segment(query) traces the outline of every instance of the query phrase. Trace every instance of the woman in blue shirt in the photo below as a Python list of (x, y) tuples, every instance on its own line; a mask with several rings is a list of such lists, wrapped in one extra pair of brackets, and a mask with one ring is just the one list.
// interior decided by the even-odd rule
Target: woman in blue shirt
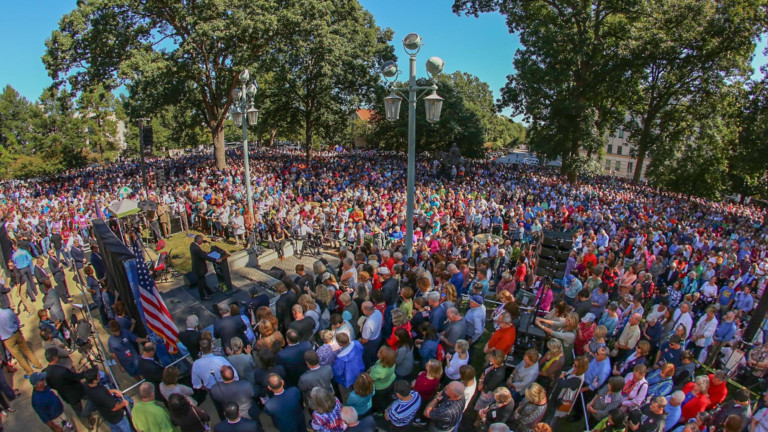
[(372, 378), (366, 373), (361, 373), (358, 377), (353, 385), (353, 390), (349, 394), (348, 398), (345, 404), (347, 406), (353, 407), (358, 412), (358, 416), (361, 417), (368, 414), (372, 406), (372, 401), (375, 391)]

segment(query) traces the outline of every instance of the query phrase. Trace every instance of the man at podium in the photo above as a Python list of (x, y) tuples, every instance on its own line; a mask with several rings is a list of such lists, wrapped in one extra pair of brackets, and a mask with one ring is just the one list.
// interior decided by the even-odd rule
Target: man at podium
[(190, 250), (192, 271), (198, 281), (198, 290), (201, 300), (207, 300), (215, 291), (208, 287), (206, 280), (207, 269), (206, 260), (215, 263), (221, 261), (222, 257), (215, 257), (215, 253), (210, 255), (203, 251), (201, 247), (204, 241), (203, 236), (198, 234), (194, 238), (193, 242), (190, 246)]

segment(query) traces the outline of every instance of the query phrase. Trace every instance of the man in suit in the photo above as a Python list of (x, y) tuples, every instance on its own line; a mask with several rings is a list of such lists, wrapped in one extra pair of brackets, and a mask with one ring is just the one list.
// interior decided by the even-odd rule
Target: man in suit
[(289, 329), (295, 330), (299, 335), (299, 341), (307, 341), (311, 339), (314, 334), (315, 323), (313, 319), (305, 315), (303, 308), (300, 304), (294, 304), (292, 310), (294, 321), (289, 325)]
[[(165, 368), (158, 362), (155, 359), (156, 348), (154, 343), (150, 342), (146, 342), (143, 346), (143, 351), (139, 360), (139, 365), (140, 375), (145, 378), (145, 380), (154, 384), (157, 386), (162, 382), (163, 373)], [(159, 392), (155, 393), (161, 398), (163, 397)]]
[(241, 418), (238, 405), (234, 402), (227, 402), (224, 407), (224, 412), (226, 419), (222, 421), (214, 426), (214, 432), (263, 432), (263, 429), (260, 423), (254, 420)]
[(277, 282), (274, 286), (274, 289), (278, 292), (279, 296), (278, 300), (276, 302), (276, 317), (283, 331), (287, 331), (293, 319), (292, 310), (293, 305), (297, 304), (298, 298), (296, 294), (293, 290), (289, 290), (285, 284), (281, 282)]
[(287, 373), (286, 380), (289, 386), (297, 386), (299, 378), (308, 368), (304, 360), (304, 352), (313, 349), (309, 341), (300, 342), (299, 333), (292, 329), (287, 331), (286, 338), (288, 345), (277, 353), (278, 363), (284, 366)]
[(295, 387), (285, 388), (285, 383), (279, 375), (273, 373), (268, 376), (268, 385), (274, 396), (269, 399), (265, 404), (265, 412), (270, 415), (275, 426), (281, 432), (304, 432), (307, 428), (305, 423), (304, 414), (301, 407), (301, 395), (299, 390)]
[(198, 280), (198, 290), (201, 300), (208, 300), (214, 291), (207, 286), (206, 278), (207, 270), (206, 261), (215, 262), (221, 261), (210, 257), (200, 247), (204, 241), (202, 235), (196, 235), (193, 242), (190, 246), (190, 250), (192, 271)]
[(195, 315), (189, 315), (186, 320), (186, 329), (178, 334), (179, 339), (190, 354), (192, 361), (196, 360), (199, 356), (200, 349), (199, 348), (199, 344), (201, 336), (199, 329), (199, 318)]
[(316, 387), (322, 387), (333, 393), (332, 381), (333, 377), (333, 371), (330, 365), (319, 365), (319, 355), (313, 350), (309, 350), (304, 353), (304, 360), (308, 369), (299, 379), (298, 383), (298, 387), (302, 393), (305, 408), (310, 409), (309, 400), (311, 390)]
[(59, 295), (59, 298), (65, 303), (69, 303), (70, 295), (68, 291), (65, 274), (59, 261), (55, 256), (55, 251), (52, 249), (48, 249), (48, 264), (49, 270), (55, 282), (55, 287), (56, 291)]
[(50, 286), (51, 282), (50, 277), (46, 270), (45, 271), (44, 262), (42, 256), (35, 259), (35, 265), (33, 269), (33, 273), (39, 288), (41, 292), (42, 292), (45, 285), (47, 284)]
[(91, 246), (91, 250), (90, 263), (94, 270), (96, 275), (97, 279), (104, 280), (106, 276), (106, 269), (102, 258), (99, 252), (98, 246), (95, 244)]
[(81, 248), (79, 239), (75, 238), (73, 241), (73, 245), (70, 249), (70, 254), (72, 258), (75, 269), (75, 282), (82, 285), (85, 285), (85, 276), (83, 270), (86, 260), (85, 254), (82, 248)]
[(224, 365), (220, 369), (222, 381), (215, 384), (210, 390), (211, 397), (217, 406), (217, 410), (221, 409), (220, 416), (222, 419), (226, 416), (224, 412), (224, 407), (227, 402), (235, 402), (238, 406), (241, 417), (258, 421), (259, 410), (253, 402), (254, 398), (254, 392), (253, 385), (248, 381), (244, 379), (235, 381), (234, 367)]
[(679, 273), (677, 269), (676, 270), (676, 265), (674, 261), (670, 262), (670, 267), (667, 271), (663, 273), (658, 282), (657, 285), (665, 284), (667, 286), (672, 286), (679, 278)]
[(243, 320), (240, 316), (231, 316), (229, 308), (223, 305), (218, 305), (221, 318), (214, 322), (214, 330), (213, 334), (215, 338), (221, 338), (223, 348), (230, 348), (230, 342), (233, 337), (239, 337), (243, 341), (249, 341), (245, 334), (247, 328)]
[(46, 381), (49, 387), (58, 392), (63, 401), (70, 405), (77, 415), (82, 418), (83, 405), (82, 400), (85, 396), (84, 386), (82, 382), (85, 373), (75, 373), (73, 370), (59, 364), (59, 351), (55, 348), (48, 348), (45, 352), (45, 357), (49, 365), (43, 371), (46, 375)]

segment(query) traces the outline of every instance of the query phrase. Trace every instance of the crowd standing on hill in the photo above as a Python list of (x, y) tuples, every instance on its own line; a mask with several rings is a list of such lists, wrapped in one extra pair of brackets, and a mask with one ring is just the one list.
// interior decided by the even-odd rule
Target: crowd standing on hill
[[(730, 203), (717, 203), (603, 177), (571, 184), (547, 169), (468, 161), (446, 169), (428, 158), (419, 161), (413, 252), (405, 251), (405, 170), (401, 155), (375, 152), (323, 153), (308, 161), (292, 153), (261, 150), (252, 154), (253, 209), (247, 209), (241, 164), (217, 171), (210, 156), (198, 155), (152, 161), (153, 168), (167, 170), (168, 183), (142, 188), (139, 165), (123, 162), (71, 172), (55, 178), (0, 184), (0, 214), (12, 245), (7, 278), (0, 280), (0, 334), (3, 366), (11, 373), (14, 359), (33, 385), (33, 405), (40, 419), (55, 431), (74, 430), (62, 400), (88, 425), (89, 412), (97, 412), (112, 431), (207, 431), (260, 431), (267, 416), (280, 431), (319, 431), (428, 430), (551, 431), (551, 423), (586, 414), (591, 429), (614, 432), (768, 431), (767, 399), (751, 396), (765, 392), (768, 363), (768, 323), (754, 340), (741, 340), (768, 282), (768, 233), (765, 209)], [(115, 220), (108, 207), (120, 194), (158, 204), (144, 216), (158, 238), (170, 235), (172, 217), (179, 220), (180, 229), (213, 233), (249, 247), (259, 244), (276, 249), (282, 259), (285, 243), (299, 237), (337, 248), (341, 263), (336, 269), (321, 259), (310, 269), (297, 265), (295, 278), (286, 277), (274, 286), (279, 296), (271, 309), (257, 290), (249, 302), (223, 309), (211, 332), (201, 332), (196, 316), (189, 316), (178, 338), (193, 362), (190, 371), (159, 364), (154, 343), (137, 336), (122, 300), (105, 281), (106, 267), (92, 241), (90, 219)], [(144, 381), (128, 415), (129, 399), (105, 386), (97, 369), (76, 370), (69, 356), (76, 336), (61, 307), (75, 292), (67, 285), (66, 270), (91, 296), (102, 324), (109, 330), (108, 352), (124, 372)], [(573, 244), (563, 276), (550, 280), (539, 271), (538, 244), (549, 232), (568, 233)], [(18, 323), (22, 310), (38, 315), (47, 368), (30, 350)], [(2, 416), (10, 415), (16, 393), (0, 374)], [(521, 327), (538, 327), (546, 339), (530, 341), (517, 333)], [(533, 297), (537, 310), (527, 311), (519, 299)], [(216, 413), (199, 408), (210, 397)]]

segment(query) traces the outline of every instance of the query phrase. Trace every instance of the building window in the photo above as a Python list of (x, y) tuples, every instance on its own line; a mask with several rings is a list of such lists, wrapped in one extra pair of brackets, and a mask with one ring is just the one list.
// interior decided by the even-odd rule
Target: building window
[(613, 152), (613, 146), (612, 144), (608, 144), (607, 149), (607, 154), (612, 154)]
[(618, 135), (619, 138), (622, 139), (624, 138), (624, 133), (623, 129), (620, 129)]
[(617, 155), (622, 155), (623, 153), (623, 147), (621, 146), (617, 146)]
[(615, 163), (615, 170), (616, 172), (620, 172), (621, 168), (621, 161), (617, 160)]
[(628, 162), (627, 165), (627, 172), (630, 173), (634, 170), (633, 169), (634, 162)]
[(605, 167), (606, 171), (610, 171), (612, 165), (612, 161), (610, 160), (606, 160), (606, 162)]

